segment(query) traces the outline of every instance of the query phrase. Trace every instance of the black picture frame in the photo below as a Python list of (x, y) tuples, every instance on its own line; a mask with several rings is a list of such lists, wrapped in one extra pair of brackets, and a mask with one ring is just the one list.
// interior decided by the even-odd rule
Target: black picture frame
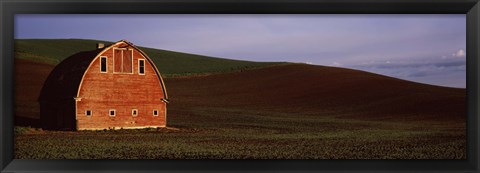
[[(347, 172), (458, 172), (479, 172), (479, 133), (478, 102), (480, 91), (478, 84), (480, 65), (479, 57), (480, 41), (480, 7), (479, 0), (253, 0), (236, 1), (232, 0), (61, 0), (0, 0), (1, 19), (0, 48), (1, 55), (0, 62), (1, 66), (0, 75), (1, 80), (0, 99), (0, 168), (1, 172), (128, 172), (261, 172), (330, 172), (334, 171)], [(14, 19), (15, 14), (125, 14), (204, 14), (236, 14), (240, 13), (253, 14), (315, 14), (319, 13), (338, 14), (443, 14), (447, 13), (460, 14), (466, 14), (467, 28), (467, 110), (468, 114), (467, 129), (467, 146), (468, 152), (466, 160), (25, 160), (13, 159), (14, 144), (13, 127), (13, 103)]]

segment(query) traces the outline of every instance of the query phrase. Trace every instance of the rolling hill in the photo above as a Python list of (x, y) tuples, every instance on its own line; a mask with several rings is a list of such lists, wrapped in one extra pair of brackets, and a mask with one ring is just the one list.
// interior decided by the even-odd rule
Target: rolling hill
[(393, 78), (361, 71), (342, 68), (309, 65), (305, 64), (292, 64), (245, 71), (240, 73), (231, 73), (192, 78), (170, 78), (166, 80), (173, 106), (178, 104), (189, 107), (232, 107), (240, 109), (244, 108), (260, 110), (280, 111), (286, 113), (296, 113), (318, 115), (327, 114), (342, 118), (377, 120), (420, 120), (424, 119), (441, 121), (450, 120), (460, 122), (466, 120), (466, 90), (422, 84)]
[[(147, 54), (153, 60), (164, 76), (182, 76), (195, 74), (216, 73), (236, 71), (282, 64), (286, 64), (281, 62), (258, 62), (234, 60), (221, 58), (198, 55), (164, 50), (143, 47), (139, 46), (139, 48)], [(15, 54), (16, 58), (23, 59), (32, 60), (49, 64), (56, 65), (64, 59), (76, 53), (95, 49), (96, 44), (99, 43), (111, 44), (111, 42), (96, 40), (72, 39), (17, 39), (15, 42)]]

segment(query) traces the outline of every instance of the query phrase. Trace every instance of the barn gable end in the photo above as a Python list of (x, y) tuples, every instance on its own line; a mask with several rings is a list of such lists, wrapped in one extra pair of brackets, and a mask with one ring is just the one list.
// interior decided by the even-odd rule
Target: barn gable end
[[(163, 80), (158, 70), (153, 62), (146, 54), (129, 42), (122, 40), (107, 47), (84, 53), (78, 53), (68, 58), (53, 70), (44, 86), (40, 99), (41, 107), (41, 118), (45, 128), (50, 129), (68, 129), (83, 130), (158, 127), (166, 127), (166, 105), (168, 98)], [(60, 78), (70, 77), (69, 86), (64, 85)], [(61, 96), (55, 94), (55, 91), (61, 91)]]

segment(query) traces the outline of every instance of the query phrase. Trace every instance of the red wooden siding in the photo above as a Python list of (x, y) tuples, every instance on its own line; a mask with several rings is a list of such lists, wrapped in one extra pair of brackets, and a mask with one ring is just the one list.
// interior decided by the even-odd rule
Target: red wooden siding
[[(76, 111), (77, 129), (94, 129), (125, 128), (150, 127), (164, 127), (166, 124), (166, 104), (161, 100), (164, 96), (161, 83), (151, 63), (143, 57), (141, 53), (134, 48), (125, 43), (121, 43), (107, 49), (95, 59), (87, 70), (80, 85), (76, 107)], [(100, 56), (107, 56), (107, 73), (100, 73)], [(138, 73), (138, 59), (145, 59), (144, 76)], [(109, 109), (116, 109), (116, 117), (109, 116)], [(132, 109), (138, 109), (138, 116), (132, 116)], [(85, 116), (86, 110), (92, 110), (92, 116)], [(159, 116), (153, 116), (153, 110), (159, 110)], [(123, 49), (115, 49), (120, 46)]]

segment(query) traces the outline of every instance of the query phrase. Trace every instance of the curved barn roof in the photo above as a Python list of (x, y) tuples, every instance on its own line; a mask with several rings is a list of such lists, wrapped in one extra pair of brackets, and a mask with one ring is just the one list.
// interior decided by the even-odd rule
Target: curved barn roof
[(125, 43), (131, 46), (141, 53), (152, 65), (156, 72), (163, 90), (165, 101), (168, 101), (168, 99), (164, 83), (159, 71), (156, 66), (153, 62), (146, 54), (131, 43), (125, 40), (120, 41), (112, 44), (104, 48), (99, 49), (90, 51), (86, 51), (77, 53), (69, 57), (64, 60), (54, 68), (46, 80), (41, 91), (39, 98), (40, 101), (60, 101), (64, 100), (73, 99), (78, 96), (79, 87), (80, 87), (83, 77), (88, 69), (96, 58), (105, 51), (116, 45), (121, 43)]

